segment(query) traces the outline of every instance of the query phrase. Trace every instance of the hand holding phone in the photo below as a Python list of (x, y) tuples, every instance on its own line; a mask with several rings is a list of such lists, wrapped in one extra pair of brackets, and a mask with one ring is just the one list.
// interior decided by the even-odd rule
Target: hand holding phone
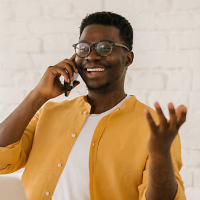
[(79, 74), (74, 73), (73, 76), (73, 81), (72, 81), (69, 83), (67, 83), (64, 79), (64, 86), (65, 96), (68, 96), (72, 88), (76, 86), (76, 82), (77, 83), (79, 84), (77, 80), (77, 79), (79, 75)]

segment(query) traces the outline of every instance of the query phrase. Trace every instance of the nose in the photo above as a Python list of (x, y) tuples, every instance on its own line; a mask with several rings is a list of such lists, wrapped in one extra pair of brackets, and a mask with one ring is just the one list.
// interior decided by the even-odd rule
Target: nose
[(85, 59), (90, 61), (99, 60), (102, 58), (96, 51), (94, 45), (93, 47), (92, 45), (90, 54), (86, 57), (85, 58)]

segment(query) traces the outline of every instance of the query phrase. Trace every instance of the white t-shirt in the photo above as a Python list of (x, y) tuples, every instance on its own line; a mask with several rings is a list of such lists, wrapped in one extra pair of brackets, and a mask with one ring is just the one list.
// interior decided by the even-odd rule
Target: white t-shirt
[(94, 131), (97, 125), (102, 118), (111, 112), (118, 107), (120, 107), (131, 95), (127, 95), (121, 102), (111, 109), (107, 111), (100, 114), (90, 114), (87, 119), (77, 139), (72, 148), (65, 166), (59, 180), (51, 200), (90, 200), (89, 179), (89, 155), (90, 147)]

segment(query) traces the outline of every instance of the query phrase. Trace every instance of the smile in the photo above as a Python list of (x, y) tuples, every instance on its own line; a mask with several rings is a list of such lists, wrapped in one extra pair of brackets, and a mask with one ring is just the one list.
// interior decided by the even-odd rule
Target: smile
[(87, 70), (86, 68), (87, 72), (98, 72), (105, 71), (105, 69), (101, 68), (87, 68)]

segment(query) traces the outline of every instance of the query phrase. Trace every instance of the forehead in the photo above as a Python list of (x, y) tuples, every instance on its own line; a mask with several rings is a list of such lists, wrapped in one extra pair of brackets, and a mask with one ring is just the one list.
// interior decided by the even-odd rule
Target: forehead
[(121, 41), (119, 37), (119, 29), (113, 26), (101, 25), (96, 24), (94, 25), (90, 25), (85, 27), (83, 31), (79, 40), (82, 41), (82, 40), (86, 41), (90, 43), (94, 43), (98, 42), (102, 40), (109, 40), (115, 42), (120, 42), (121, 44)]

